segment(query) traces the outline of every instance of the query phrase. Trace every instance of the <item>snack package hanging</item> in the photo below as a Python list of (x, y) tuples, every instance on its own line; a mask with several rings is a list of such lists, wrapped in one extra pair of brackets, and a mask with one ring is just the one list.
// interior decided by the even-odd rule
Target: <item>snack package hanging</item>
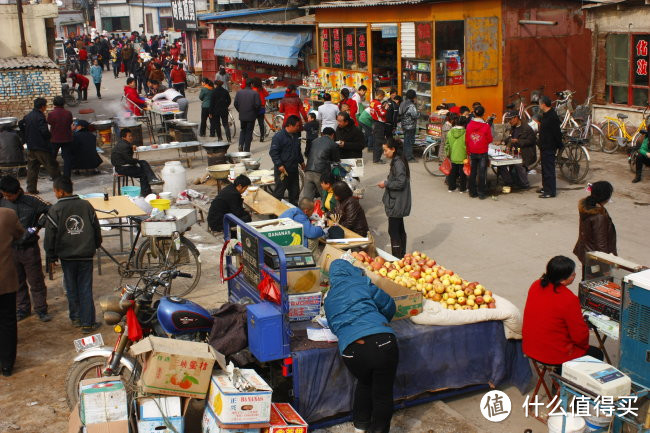
[(258, 291), (259, 289), (261, 299), (270, 301), (280, 305), (281, 301), (281, 296), (279, 288), (275, 280), (268, 274), (264, 271), (261, 271), (263, 277), (258, 286)]
[(471, 172), (471, 165), (469, 159), (465, 159), (463, 166), (463, 171), (466, 176), (469, 176)]
[(443, 174), (447, 176), (450, 174), (451, 170), (451, 160), (448, 158), (446, 158), (442, 163), (439, 168), (439, 169)]

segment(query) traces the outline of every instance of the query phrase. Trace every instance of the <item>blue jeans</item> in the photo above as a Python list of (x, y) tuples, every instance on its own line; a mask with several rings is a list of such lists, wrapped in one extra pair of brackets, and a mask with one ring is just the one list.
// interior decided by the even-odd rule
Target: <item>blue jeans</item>
[(413, 160), (413, 149), (415, 141), (416, 129), (408, 129), (404, 131), (404, 154), (407, 160)]
[(63, 271), (64, 283), (67, 295), (69, 308), (69, 317), (71, 321), (80, 320), (82, 326), (92, 326), (95, 322), (95, 309), (92, 289), (93, 277), (93, 260), (61, 260), (61, 266)]

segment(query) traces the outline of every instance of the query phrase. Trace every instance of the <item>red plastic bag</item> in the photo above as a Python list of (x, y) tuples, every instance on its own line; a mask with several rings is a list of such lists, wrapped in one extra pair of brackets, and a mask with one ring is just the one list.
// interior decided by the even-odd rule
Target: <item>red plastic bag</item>
[(466, 161), (463, 165), (463, 171), (466, 176), (469, 176), (471, 171), (471, 165), (468, 158)]
[(450, 174), (452, 166), (451, 160), (448, 158), (446, 158), (439, 167), (439, 169), (443, 174), (448, 176)]
[(264, 271), (261, 271), (263, 277), (258, 286), (258, 291), (259, 289), (261, 299), (270, 301), (275, 303), (279, 305), (281, 304), (281, 294), (278, 286), (276, 281), (268, 274)]
[(143, 332), (135, 313), (131, 306), (127, 311), (126, 315), (126, 319), (128, 331), (128, 337), (132, 342), (139, 341), (143, 336)]
[(318, 199), (314, 201), (314, 211), (313, 213), (318, 215), (318, 216), (322, 218), (324, 214), (322, 208), (321, 200), (319, 199)]

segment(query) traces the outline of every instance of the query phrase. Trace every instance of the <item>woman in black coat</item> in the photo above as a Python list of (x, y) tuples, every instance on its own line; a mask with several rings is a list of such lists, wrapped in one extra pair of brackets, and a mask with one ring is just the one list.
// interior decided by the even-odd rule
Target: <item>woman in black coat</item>
[(229, 92), (222, 87), (223, 82), (217, 79), (214, 83), (214, 90), (212, 93), (210, 108), (210, 115), (216, 127), (217, 136), (219, 141), (222, 141), (221, 124), (223, 124), (227, 140), (230, 144), (231, 140), (231, 134), (228, 123), (228, 119), (229, 107), (231, 103), (231, 98)]
[(94, 170), (97, 175), (98, 172), (97, 168), (103, 162), (96, 149), (97, 138), (95, 134), (89, 131), (89, 123), (84, 120), (79, 120), (75, 122), (74, 129), (72, 151), (72, 170)]

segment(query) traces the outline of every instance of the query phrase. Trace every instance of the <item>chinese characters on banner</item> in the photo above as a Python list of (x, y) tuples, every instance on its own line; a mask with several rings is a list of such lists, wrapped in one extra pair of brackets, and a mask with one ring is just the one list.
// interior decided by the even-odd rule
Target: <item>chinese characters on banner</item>
[(343, 66), (342, 57), (342, 29), (337, 28), (332, 29), (332, 51), (331, 66), (335, 68), (340, 68)]
[(634, 42), (634, 62), (633, 66), (634, 70), (634, 84), (647, 86), (649, 81), (648, 72), (649, 67), (648, 63), (649, 61), (650, 35), (635, 35), (633, 40)]
[(330, 29), (324, 27), (321, 31), (321, 63), (323, 67), (331, 67), (331, 57), (330, 50), (331, 46)]
[(416, 22), (416, 29), (415, 33), (416, 37), (416, 57), (419, 59), (430, 59), (433, 53), (432, 34), (432, 22)]
[(344, 66), (345, 69), (356, 69), (356, 65), (355, 46), (356, 45), (355, 30), (354, 28), (345, 28), (343, 31), (343, 37), (344, 41), (343, 44), (344, 50), (343, 54)]
[(362, 28), (357, 29), (356, 35), (357, 37), (357, 60), (359, 70), (366, 70), (368, 63), (367, 53), (368, 55), (367, 46), (367, 38), (366, 29)]
[(177, 31), (198, 30), (198, 27), (194, 0), (171, 0), (171, 5), (174, 29)]

